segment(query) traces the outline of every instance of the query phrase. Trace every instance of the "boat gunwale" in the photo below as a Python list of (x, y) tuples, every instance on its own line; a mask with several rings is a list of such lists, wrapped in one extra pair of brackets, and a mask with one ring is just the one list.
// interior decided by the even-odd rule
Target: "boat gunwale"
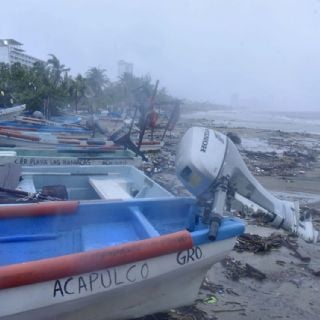
[(36, 216), (57, 215), (72, 214), (76, 213), (79, 206), (79, 200), (71, 200), (69, 201), (50, 201), (44, 202), (28, 203), (1, 205), (0, 208), (0, 219), (13, 218), (29, 217)]
[(80, 274), (118, 266), (138, 261), (140, 261), (189, 249), (193, 247), (193, 240), (190, 232), (184, 230), (160, 236), (117, 245), (100, 249), (92, 250), (85, 252), (70, 254), (62, 256), (21, 263), (0, 267), (0, 289), (6, 289), (43, 282)]

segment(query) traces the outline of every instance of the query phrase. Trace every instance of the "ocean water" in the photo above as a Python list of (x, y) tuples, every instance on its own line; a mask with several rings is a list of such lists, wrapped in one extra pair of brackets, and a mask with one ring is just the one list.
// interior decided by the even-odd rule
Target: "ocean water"
[(287, 132), (303, 132), (320, 134), (320, 111), (293, 112), (287, 111), (257, 111), (248, 110), (242, 109), (244, 110), (222, 110), (202, 111), (185, 114), (181, 117), (196, 119), (205, 119), (214, 120), (216, 126), (239, 127), (273, 130), (279, 130)]

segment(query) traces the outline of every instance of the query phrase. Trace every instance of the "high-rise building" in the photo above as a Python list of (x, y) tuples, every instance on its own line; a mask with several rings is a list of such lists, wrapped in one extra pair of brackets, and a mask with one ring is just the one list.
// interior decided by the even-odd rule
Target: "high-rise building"
[(6, 63), (10, 64), (19, 63), (23, 65), (25, 65), (29, 67), (32, 67), (34, 63), (41, 60), (38, 59), (26, 54), (24, 50), (22, 48), (22, 44), (17, 41), (13, 39), (0, 39), (0, 63)]
[(121, 77), (124, 73), (128, 73), (132, 75), (133, 73), (133, 63), (129, 63), (123, 60), (119, 60), (118, 63), (118, 76)]

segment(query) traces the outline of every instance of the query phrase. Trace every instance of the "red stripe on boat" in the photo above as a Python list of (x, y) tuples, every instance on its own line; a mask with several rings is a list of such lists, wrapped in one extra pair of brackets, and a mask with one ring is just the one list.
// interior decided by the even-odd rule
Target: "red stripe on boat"
[(25, 120), (29, 121), (42, 123), (46, 123), (47, 121), (43, 119), (39, 119), (30, 117), (23, 117), (20, 119), (17, 120)]
[(140, 144), (145, 145), (156, 145), (161, 143), (158, 141), (145, 141)]
[[(13, 126), (0, 126), (0, 130), (22, 130), (21, 127)], [(23, 131), (39, 131), (35, 128), (33, 128), (25, 127), (24, 126)]]
[(83, 136), (77, 135), (79, 136), (73, 135), (64, 135), (58, 134), (57, 137), (59, 139), (66, 139), (70, 140), (71, 139), (82, 140), (86, 140), (89, 138), (85, 135)]
[(60, 143), (67, 144), (81, 144), (81, 141), (80, 140), (72, 139), (58, 139), (59, 144)]
[(58, 257), (0, 267), (0, 289), (4, 289), (48, 281), (98, 270), (117, 266), (160, 256), (188, 249), (192, 247), (192, 238), (189, 232), (185, 231), (178, 232), (153, 238), (123, 244), (102, 249), (85, 252)]
[(74, 213), (78, 209), (79, 203), (78, 201), (51, 201), (49, 202), (34, 203), (28, 204), (4, 206), (0, 206), (0, 218), (8, 218), (23, 217), (34, 216), (48, 215), (69, 214)]
[(5, 135), (9, 137), (13, 137), (16, 138), (29, 140), (34, 141), (40, 141), (40, 138), (35, 136), (26, 135), (19, 132), (19, 131), (0, 129), (0, 133), (1, 135)]

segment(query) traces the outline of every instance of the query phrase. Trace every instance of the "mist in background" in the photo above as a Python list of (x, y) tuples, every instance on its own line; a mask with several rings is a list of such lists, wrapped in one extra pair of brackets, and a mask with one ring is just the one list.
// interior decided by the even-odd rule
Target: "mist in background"
[(1, 1), (0, 38), (12, 38), (23, 43), (27, 53), (43, 60), (47, 60), (49, 52), (55, 54), (63, 64), (71, 68), (71, 74), (83, 73), (91, 67), (96, 66), (107, 70), (107, 75), (114, 81), (117, 77), (117, 62), (122, 59), (134, 64), (134, 74), (138, 76), (149, 74), (154, 80), (159, 79), (161, 86), (165, 86), (170, 94), (185, 99), (210, 102), (227, 105), (265, 109), (301, 110), (319, 110), (320, 98), (320, 2), (313, 0), (270, 0), (266, 1), (246, 0), (202, 0), (198, 1), (122, 0), (115, 1), (97, 0), (58, 0), (52, 1), (30, 0)]

